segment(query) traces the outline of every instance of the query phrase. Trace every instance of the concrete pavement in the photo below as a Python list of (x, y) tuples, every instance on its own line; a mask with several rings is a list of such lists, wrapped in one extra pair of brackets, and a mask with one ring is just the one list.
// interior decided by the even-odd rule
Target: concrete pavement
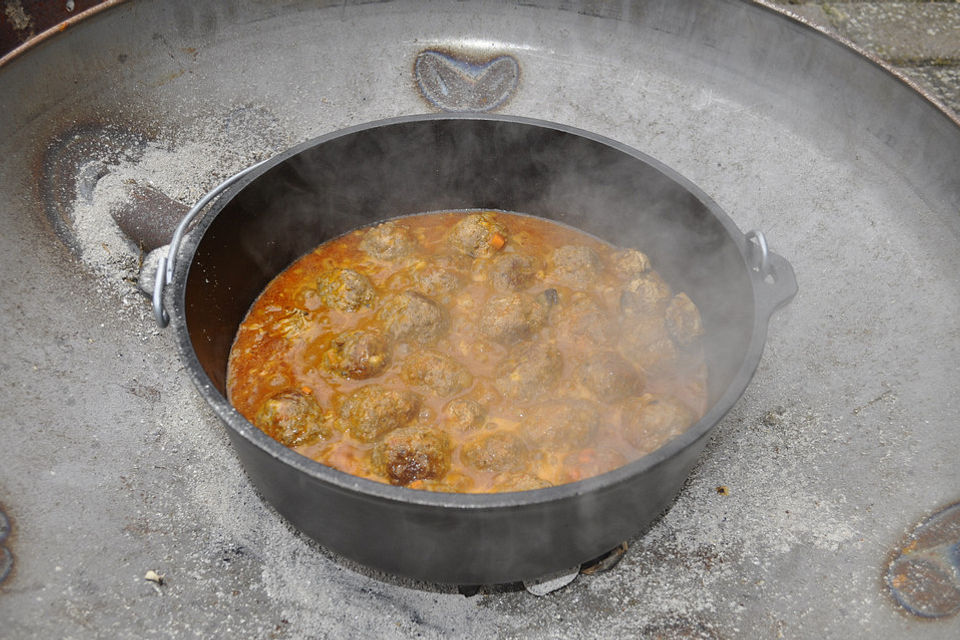
[(849, 40), (860, 48), (892, 66), (955, 113), (960, 113), (960, 3), (955, 0), (923, 0), (908, 2), (857, 0), (830, 2), (822, 0), (772, 0), (764, 3), (800, 17), (819, 27)]

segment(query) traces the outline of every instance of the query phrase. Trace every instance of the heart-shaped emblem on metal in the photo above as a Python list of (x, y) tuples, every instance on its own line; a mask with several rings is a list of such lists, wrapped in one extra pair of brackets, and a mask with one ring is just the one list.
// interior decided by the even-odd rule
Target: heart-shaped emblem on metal
[(516, 59), (508, 55), (501, 55), (482, 61), (464, 59), (445, 52), (434, 50), (424, 50), (417, 56), (414, 68), (417, 84), (425, 99), (439, 109), (452, 112), (479, 111), (490, 111), (502, 105), (512, 94), (518, 85), (520, 68)]

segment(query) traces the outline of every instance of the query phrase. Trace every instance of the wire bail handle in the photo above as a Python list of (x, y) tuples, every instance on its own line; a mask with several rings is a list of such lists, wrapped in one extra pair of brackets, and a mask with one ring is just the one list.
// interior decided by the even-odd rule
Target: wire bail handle
[(166, 285), (172, 283), (174, 276), (176, 264), (176, 258), (187, 229), (202, 210), (225, 190), (239, 180), (264, 164), (268, 160), (263, 160), (242, 170), (228, 178), (215, 187), (204, 196), (188, 211), (175, 230), (168, 248), (167, 255), (160, 257), (158, 263), (152, 299), (155, 320), (160, 328), (164, 328), (169, 325), (170, 317), (163, 305), (163, 293)]

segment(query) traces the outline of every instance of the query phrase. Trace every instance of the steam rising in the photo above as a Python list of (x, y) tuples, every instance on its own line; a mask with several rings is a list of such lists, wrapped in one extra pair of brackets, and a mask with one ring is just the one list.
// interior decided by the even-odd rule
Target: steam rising
[[(755, 326), (752, 287), (738, 244), (743, 241), (729, 219), (711, 209), (685, 185), (624, 150), (568, 132), (504, 120), (450, 119), (410, 120), (349, 132), (300, 148), (242, 190), (215, 216), (208, 216), (196, 230), (197, 248), (184, 286), (186, 325), (195, 354), (207, 375), (224, 397), (227, 362), (233, 336), (249, 307), (272, 277), (316, 245), (356, 227), (399, 215), (442, 209), (494, 208), (533, 214), (567, 223), (618, 245), (641, 249), (676, 292), (685, 291), (702, 312), (710, 380), (708, 403), (716, 403), (742, 370)], [(370, 498), (388, 510), (360, 508), (354, 496), (292, 466), (237, 436), (254, 480), (285, 517), (329, 547), (388, 571), (472, 583), (541, 574), (561, 558), (586, 560), (630, 537), (669, 506), (705, 444), (703, 436), (654, 468), (601, 491), (570, 497), (565, 486), (544, 489), (547, 502), (517, 494), (494, 496), (435, 494), (418, 498), (430, 504)], [(382, 529), (383, 520), (404, 525), (402, 553), (392, 541), (389, 553), (355, 543)], [(509, 532), (535, 531), (549, 537), (534, 546)], [(737, 398), (728, 396), (712, 415), (718, 419)], [(333, 525), (325, 515), (331, 511), (346, 514)], [(446, 509), (449, 503), (475, 506), (480, 509)], [(226, 398), (210, 397), (222, 407)]]
[[(383, 219), (426, 211), (489, 208), (528, 213), (574, 226), (618, 246), (641, 249), (676, 292), (686, 292), (700, 309), (706, 333), (706, 353), (711, 376), (710, 403), (717, 400), (741, 365), (753, 325), (753, 299), (743, 260), (727, 228), (692, 186), (641, 159), (632, 152), (565, 131), (528, 124), (496, 120), (450, 119), (406, 121), (335, 136), (319, 144), (309, 143), (241, 191), (216, 218), (199, 247), (187, 292), (189, 324), (204, 327), (201, 362), (222, 393), (230, 340), (252, 301), (275, 274), (317, 245), (350, 230)], [(191, 305), (192, 292), (201, 288), (204, 302)]]

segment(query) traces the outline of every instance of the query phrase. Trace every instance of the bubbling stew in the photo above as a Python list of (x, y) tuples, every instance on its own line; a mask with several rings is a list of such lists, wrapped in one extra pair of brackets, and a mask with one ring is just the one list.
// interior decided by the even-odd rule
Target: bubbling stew
[(416, 489), (450, 492), (493, 492), (530, 490), (576, 481), (615, 469), (660, 447), (695, 423), (706, 409), (707, 375), (701, 342), (703, 331), (699, 311), (686, 293), (673, 291), (638, 249), (614, 247), (580, 231), (541, 218), (497, 211), (459, 211), (410, 215), (358, 230), (320, 245), (276, 277), (254, 303), (240, 327), (229, 357), (227, 386), (230, 401), (241, 414), (275, 440), (316, 461), (357, 476)]

